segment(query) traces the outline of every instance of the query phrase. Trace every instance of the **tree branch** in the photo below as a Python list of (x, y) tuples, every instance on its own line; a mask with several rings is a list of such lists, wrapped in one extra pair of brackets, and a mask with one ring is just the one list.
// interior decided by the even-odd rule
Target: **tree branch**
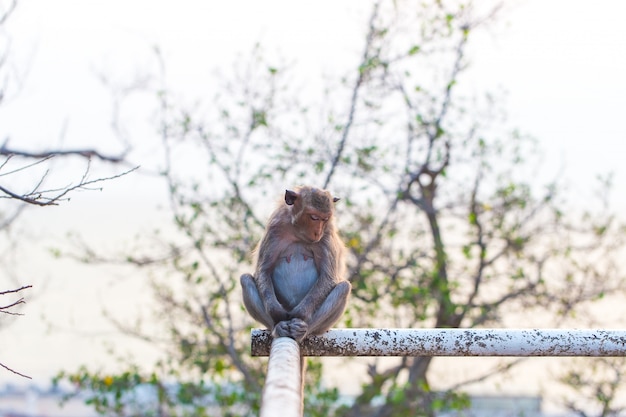
[[(24, 298), (21, 298), (16, 301), (8, 305), (4, 306), (0, 306), (0, 313), (3, 313), (11, 315), (21, 315), (18, 313), (14, 313), (7, 310), (20, 304), (25, 304)], [(14, 294), (26, 289), (32, 288), (32, 285), (27, 285), (16, 289), (0, 291), (0, 296), (10, 294)], [(25, 378), (32, 379), (31, 377), (16, 371), (10, 368), (2, 363), (0, 363), (0, 367), (1, 367), (17, 375), (21, 376)]]
[(32, 285), (26, 285), (28, 286), (23, 286), (17, 289), (11, 290), (0, 291), (0, 296), (12, 293), (16, 293), (23, 290), (28, 288), (32, 288)]
[[(21, 315), (21, 314), (8, 311), (11, 308), (16, 306), (20, 304), (24, 304), (25, 302), (23, 297), (10, 304), (4, 306), (0, 306), (0, 313), (12, 315)], [(0, 296), (4, 295), (17, 293), (25, 289), (32, 288), (32, 285), (26, 285), (28, 286), (23, 286), (19, 288), (11, 290), (0, 291)]]
[(337, 151), (334, 156), (330, 169), (325, 180), (322, 188), (327, 189), (330, 182), (338, 165), (342, 155), (352, 126), (354, 122), (354, 118), (358, 101), (358, 96), (359, 92), (368, 72), (370, 71), (369, 64), (370, 59), (369, 54), (370, 48), (377, 31), (374, 24), (375, 19), (378, 14), (378, 4), (376, 4), (370, 18), (369, 31), (366, 37), (366, 42), (361, 62), (358, 69), (359, 73), (358, 77), (353, 87), (350, 102), (350, 106), (348, 114), (348, 119), (344, 127)]
[[(118, 178), (128, 174), (138, 169), (140, 167), (138, 166), (116, 175), (108, 177), (100, 178), (93, 180), (87, 180), (89, 169), (88, 167), (86, 171), (78, 184), (58, 189), (38, 190), (45, 177), (45, 175), (32, 192), (24, 194), (20, 194), (12, 191), (0, 185), (0, 191), (6, 195), (5, 197), (0, 196), (0, 198), (9, 198), (16, 199), (29, 204), (40, 206), (45, 206), (58, 205), (58, 202), (63, 200), (66, 195), (72, 191), (79, 189), (87, 189), (88, 186), (101, 182)], [(50, 197), (45, 195), (51, 193), (59, 193)]]
[(4, 24), (10, 15), (12, 14), (15, 9), (17, 5), (17, 0), (13, 0), (6, 10), (0, 17), (0, 26)]
[(0, 362), (0, 367), (1, 367), (15, 374), (28, 379), (32, 379), (30, 376), (23, 374), (12, 369), (1, 363)]
[(126, 156), (126, 152), (119, 155), (106, 155), (94, 149), (55, 150), (51, 150), (39, 152), (33, 152), (14, 149), (7, 147), (8, 138), (0, 148), (0, 155), (5, 156), (18, 156), (26, 158), (39, 159), (44, 159), (56, 156), (78, 156), (89, 159), (94, 158), (107, 162), (114, 163), (120, 163), (124, 161)]

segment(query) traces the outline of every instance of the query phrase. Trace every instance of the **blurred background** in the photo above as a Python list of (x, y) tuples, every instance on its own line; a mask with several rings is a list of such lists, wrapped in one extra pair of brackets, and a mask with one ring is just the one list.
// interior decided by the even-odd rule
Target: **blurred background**
[[(257, 326), (241, 307), (238, 276), (254, 269), (250, 253), (263, 232), (265, 221), (285, 188), (307, 183), (328, 189), (342, 198), (336, 219), (349, 251), (348, 263), (354, 295), (340, 327), (509, 327), (622, 328), (624, 314), (626, 175), (623, 170), (626, 98), (626, 7), (621, 1), (434, 1), (258, 2), (144, 1), (0, 1), (0, 192), (1, 262), (0, 311), (0, 415), (257, 415), (266, 359), (249, 357), (249, 329)], [(438, 415), (450, 413), (621, 415), (626, 405), (621, 358), (600, 359), (430, 358), (340, 359), (311, 360), (307, 377), (306, 415)], [(64, 410), (56, 405), (65, 395), (72, 398)]]

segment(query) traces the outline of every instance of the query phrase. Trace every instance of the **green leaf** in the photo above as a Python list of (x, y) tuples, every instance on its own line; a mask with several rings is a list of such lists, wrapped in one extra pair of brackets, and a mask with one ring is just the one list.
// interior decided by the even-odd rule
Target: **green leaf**
[(465, 245), (462, 247), (462, 251), (466, 259), (471, 259), (471, 246), (469, 245)]

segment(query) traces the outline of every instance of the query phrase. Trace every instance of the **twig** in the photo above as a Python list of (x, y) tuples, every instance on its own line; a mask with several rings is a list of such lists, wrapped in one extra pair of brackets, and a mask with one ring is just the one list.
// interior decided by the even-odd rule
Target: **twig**
[(24, 304), (25, 303), (24, 298), (21, 298), (16, 301), (12, 303), (5, 306), (0, 306), (0, 313), (2, 313), (10, 315), (22, 315), (22, 314), (9, 311), (5, 311), (20, 304)]
[(365, 81), (366, 71), (365, 69), (369, 59), (369, 55), (373, 40), (376, 34), (375, 20), (378, 15), (378, 4), (376, 4), (370, 18), (369, 27), (369, 31), (366, 38), (366, 42), (359, 69), (359, 74), (353, 87), (350, 102), (348, 117), (342, 133), (340, 141), (336, 152), (333, 158), (330, 169), (323, 184), (323, 188), (327, 188), (333, 176), (343, 154), (349, 134), (354, 123), (355, 114), (358, 103), (359, 93)]
[[(12, 315), (22, 315), (19, 313), (15, 313), (7, 310), (15, 306), (26, 303), (23, 297), (10, 304), (4, 306), (0, 306), (0, 313)], [(23, 286), (17, 289), (10, 290), (0, 291), (0, 296), (10, 294), (16, 293), (28, 288), (32, 288), (31, 284), (26, 286)]]
[(116, 156), (110, 155), (106, 155), (96, 150), (92, 149), (57, 150), (34, 152), (24, 151), (13, 149), (7, 147), (7, 141), (0, 147), (0, 155), (7, 156), (18, 156), (26, 158), (42, 159), (57, 156), (78, 156), (86, 158), (96, 158), (106, 162), (119, 163), (123, 162), (125, 159), (125, 154), (121, 154)]
[[(0, 296), (4, 295), (17, 293), (25, 289), (32, 288), (32, 285), (27, 285), (16, 289), (0, 291)], [(25, 303), (24, 298), (20, 298), (19, 300), (9, 305), (0, 308), (0, 312), (8, 314), (16, 314), (18, 313), (13, 313), (3, 310), (10, 308), (19, 304)], [(2, 363), (0, 363), (1, 367), (15, 374), (23, 377), (28, 379), (32, 379), (31, 377), (14, 370), (10, 368)]]
[(27, 286), (23, 286), (17, 289), (11, 290), (0, 291), (0, 296), (12, 293), (16, 293), (25, 289), (32, 288), (32, 285), (25, 285)]
[[(65, 196), (72, 191), (79, 189), (85, 189), (90, 185), (109, 180), (113, 180), (128, 174), (138, 169), (139, 165), (138, 166), (119, 174), (113, 176), (95, 179), (96, 180), (85, 181), (87, 175), (87, 171), (83, 176), (77, 185), (59, 189), (54, 189), (38, 191), (36, 189), (27, 194), (23, 195), (18, 194), (4, 187), (0, 186), (0, 191), (8, 196), (3, 198), (11, 198), (19, 200), (29, 204), (40, 206), (45, 206), (58, 205), (58, 201), (62, 200), (64, 196)], [(51, 197), (47, 197), (43, 194), (55, 192), (63, 190), (58, 195)]]
[(9, 371), (15, 374), (23, 377), (28, 379), (32, 379), (30, 376), (26, 375), (12, 369), (1, 363), (0, 362), (0, 366)]
[[(52, 158), (55, 155), (51, 155), (37, 161), (27, 165), (22, 166), (11, 171), (0, 174), (0, 176), (7, 176), (27, 169), (42, 163)], [(9, 162), (12, 157), (17, 156), (14, 154), (8, 154), (6, 159), (0, 167), (1, 170), (8, 162)]]

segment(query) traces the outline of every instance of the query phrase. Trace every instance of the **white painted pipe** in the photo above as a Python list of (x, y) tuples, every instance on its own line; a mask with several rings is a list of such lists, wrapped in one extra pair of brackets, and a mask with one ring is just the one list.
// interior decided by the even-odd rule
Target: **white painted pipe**
[[(576, 329), (332, 329), (322, 335), (309, 337), (300, 346), (303, 355), (308, 356), (599, 356), (626, 356), (626, 330)], [(267, 356), (272, 338), (266, 330), (252, 329), (252, 356)]]
[(301, 382), (301, 372), (300, 351), (298, 343), (291, 338), (281, 337), (273, 340), (269, 354), (268, 370), (263, 391), (260, 416), (265, 417), (300, 417), (302, 413)]

